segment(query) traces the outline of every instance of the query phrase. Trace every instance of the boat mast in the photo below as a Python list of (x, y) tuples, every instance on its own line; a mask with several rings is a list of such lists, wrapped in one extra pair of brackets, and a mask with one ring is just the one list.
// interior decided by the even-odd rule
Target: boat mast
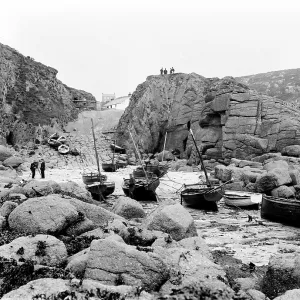
[(167, 130), (165, 136), (163, 151), (162, 160), (163, 163), (164, 155), (165, 148), (167, 136)]
[(96, 146), (96, 142), (95, 137), (94, 128), (93, 119), (91, 119), (92, 126), (92, 130), (94, 143), (95, 153), (97, 164), (99, 175), (100, 182), (102, 185), (102, 178), (100, 170), (100, 167), (98, 154)]
[(198, 153), (202, 168), (203, 168), (205, 174), (207, 185), (211, 187), (212, 185), (208, 177), (206, 169), (204, 165), (203, 159), (198, 147), (195, 139), (194, 136), (193, 132), (191, 128), (191, 124), (189, 120), (187, 124), (187, 125), (189, 132), (190, 132), (194, 143), (197, 151)]
[(148, 182), (148, 177), (143, 165), (142, 162), (139, 152), (136, 146), (130, 130), (129, 131), (130, 135), (133, 142), (133, 144), (134, 146), (139, 159), (143, 170), (146, 178), (147, 184)]

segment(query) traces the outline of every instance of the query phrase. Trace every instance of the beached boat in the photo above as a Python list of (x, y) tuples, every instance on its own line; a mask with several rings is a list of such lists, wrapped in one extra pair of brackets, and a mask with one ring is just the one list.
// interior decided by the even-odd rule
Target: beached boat
[(104, 181), (102, 182), (96, 182), (92, 184), (86, 185), (86, 189), (90, 192), (91, 192), (92, 196), (95, 200), (97, 200), (103, 196), (104, 198), (111, 194), (115, 191), (115, 184), (114, 182)]
[(56, 140), (62, 144), (66, 143), (67, 141), (66, 137), (62, 136), (61, 136)]
[(50, 138), (48, 139), (53, 139), (57, 140), (59, 138), (59, 134), (58, 133), (54, 133), (48, 137)]
[(57, 139), (49, 138), (48, 141), (48, 143), (51, 147), (58, 148), (61, 144)]
[(262, 194), (242, 191), (225, 191), (224, 197), (223, 198), (226, 205), (236, 207), (245, 207), (243, 208), (249, 207), (258, 209), (259, 205), (262, 201)]
[(94, 183), (100, 182), (100, 177), (101, 179), (101, 181), (107, 181), (107, 176), (102, 174), (101, 173), (101, 178), (98, 172), (84, 172), (82, 175), (82, 179), (85, 185), (90, 185)]
[(211, 210), (218, 211), (217, 202), (224, 196), (224, 191), (223, 187), (216, 186), (212, 187), (208, 187), (207, 185), (193, 184), (185, 185), (184, 184), (184, 188), (181, 192), (181, 205), (184, 201), (185, 205), (195, 208), (207, 210)]
[(117, 144), (111, 144), (110, 146), (112, 150), (114, 150), (116, 152), (121, 154), (125, 154), (126, 152), (126, 150), (125, 149), (121, 147), (116, 145)]
[(127, 196), (138, 201), (157, 201), (157, 199), (155, 191), (157, 187), (158, 187), (160, 183), (159, 178), (155, 175), (154, 175), (150, 178), (148, 178), (148, 180), (144, 177), (142, 177), (134, 179), (133, 176), (129, 179), (124, 179), (123, 183), (122, 188), (126, 196)]
[(269, 196), (263, 195), (262, 199), (261, 210), (261, 217), (270, 220), (284, 223), (298, 227), (300, 227), (300, 201), (295, 199), (290, 199), (280, 198)]
[(64, 155), (69, 153), (70, 149), (68, 148), (70, 147), (64, 144), (63, 144), (58, 147), (58, 151), (59, 153)]
[(108, 172), (115, 172), (118, 168), (116, 163), (102, 163), (102, 167), (103, 171)]

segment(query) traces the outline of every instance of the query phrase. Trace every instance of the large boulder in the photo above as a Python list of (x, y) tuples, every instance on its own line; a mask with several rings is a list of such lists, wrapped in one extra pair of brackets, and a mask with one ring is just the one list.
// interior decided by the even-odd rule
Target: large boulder
[(135, 247), (111, 240), (95, 240), (91, 243), (87, 266), (85, 273), (85, 278), (97, 280), (104, 284), (115, 285), (122, 284), (142, 286), (147, 291), (158, 290), (164, 282), (168, 279), (169, 271), (159, 255), (150, 252), (138, 251)]
[(0, 216), (2, 216), (6, 218), (8, 218), (9, 214), (19, 205), (17, 203), (10, 201), (5, 201), (1, 207), (0, 210)]
[(271, 193), (272, 196), (282, 198), (293, 198), (295, 196), (295, 192), (289, 187), (284, 185), (282, 186), (281, 186), (272, 190)]
[(23, 186), (23, 190), (26, 196), (31, 198), (41, 196), (45, 196), (50, 194), (59, 193), (61, 189), (60, 188), (59, 184), (54, 181), (50, 180), (51, 181), (45, 181), (31, 180)]
[(286, 292), (282, 295), (273, 299), (274, 300), (299, 300), (300, 298), (300, 289), (292, 289), (294, 290), (290, 290)]
[(293, 253), (285, 253), (277, 254), (271, 257), (268, 265), (268, 269), (262, 281), (261, 288), (262, 286), (262, 292), (272, 299), (277, 296), (291, 289), (297, 289), (300, 284), (300, 271), (299, 273), (300, 265), (300, 252), (295, 252)]
[(282, 154), (285, 155), (289, 156), (300, 157), (300, 145), (289, 145), (291, 146), (287, 146), (282, 149)]
[(151, 214), (150, 214), (145, 222), (146, 227), (150, 230), (156, 230), (164, 232), (169, 234), (174, 240), (178, 241), (182, 239), (190, 237), (197, 236), (197, 233), (193, 218), (189, 213), (182, 205), (178, 204), (168, 205), (159, 207)]
[(68, 263), (66, 267), (66, 270), (68, 270), (72, 272), (76, 277), (82, 278), (84, 274), (87, 264), (88, 259), (88, 255), (90, 251), (90, 248), (87, 248), (69, 257), (67, 261), (68, 261)]
[(40, 295), (44, 294), (47, 298), (53, 295), (57, 296), (60, 293), (70, 290), (69, 282), (68, 280), (48, 278), (44, 278), (42, 279), (38, 279), (30, 282), (4, 295), (1, 299), (4, 300), (14, 300), (18, 299), (27, 300), (38, 299), (40, 298), (36, 298), (35, 299), (36, 295)]
[(60, 189), (60, 193), (65, 195), (69, 195), (71, 197), (84, 201), (84, 202), (93, 204), (95, 202), (92, 197), (90, 192), (85, 189), (85, 188), (72, 181), (67, 181), (69, 182), (63, 182), (59, 183)]
[(276, 182), (276, 186), (280, 186), (290, 184), (292, 182), (292, 178), (291, 178), (288, 170), (287, 169), (275, 168), (268, 172), (269, 174), (273, 174), (275, 176)]
[(10, 150), (6, 147), (2, 145), (0, 145), (0, 161), (4, 161), (8, 158), (12, 156), (12, 154)]
[(13, 259), (19, 262), (19, 259), (32, 260), (36, 264), (51, 266), (56, 266), (63, 262), (67, 257), (67, 251), (64, 243), (53, 236), (49, 235), (38, 235), (34, 236), (26, 236), (20, 237), (7, 244), (0, 246), (0, 256), (9, 259)]
[(16, 168), (24, 162), (24, 160), (20, 157), (12, 156), (3, 161), (3, 165), (7, 167), (11, 167)]
[(9, 216), (8, 220), (10, 228), (17, 231), (21, 232), (32, 233), (47, 233), (54, 234), (60, 232), (73, 223), (75, 223), (80, 217), (76, 208), (68, 202), (58, 201), (50, 197), (46, 198), (48, 199), (34, 198), (30, 199), (21, 204), (16, 208), (13, 211)]
[(289, 167), (288, 163), (284, 160), (272, 160), (270, 161), (265, 164), (264, 164), (263, 168), (268, 171), (270, 171), (274, 169), (279, 169), (288, 170), (289, 168)]
[(139, 218), (143, 218), (147, 215), (146, 214), (141, 204), (135, 200), (132, 199), (128, 197), (120, 196), (122, 197), (119, 197), (115, 204), (112, 208), (112, 212), (125, 218), (126, 219)]

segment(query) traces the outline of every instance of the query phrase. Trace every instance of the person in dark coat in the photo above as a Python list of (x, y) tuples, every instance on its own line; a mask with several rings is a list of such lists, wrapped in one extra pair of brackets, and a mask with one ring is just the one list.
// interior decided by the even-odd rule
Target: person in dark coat
[(171, 70), (172, 74), (174, 74), (175, 70), (172, 66)]
[(35, 172), (38, 167), (38, 162), (33, 162), (32, 164), (31, 162), (30, 168), (32, 175), (32, 179), (36, 178), (35, 177)]
[(45, 162), (43, 158), (41, 161), (40, 169), (41, 173), (41, 178), (45, 178)]
[(162, 67), (160, 70), (161, 75), (163, 75), (163, 71), (164, 71)]
[(167, 74), (167, 69), (165, 67), (164, 72), (164, 74)]
[(170, 74), (172, 74), (172, 68), (170, 68)]

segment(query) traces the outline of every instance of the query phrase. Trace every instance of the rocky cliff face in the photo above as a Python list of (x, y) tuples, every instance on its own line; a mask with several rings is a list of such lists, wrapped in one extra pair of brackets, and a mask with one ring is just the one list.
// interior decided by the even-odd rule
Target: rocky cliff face
[(258, 74), (249, 76), (237, 77), (236, 80), (243, 83), (248, 85), (252, 89), (264, 94), (271, 96), (273, 96), (286, 101), (290, 103), (294, 104), (299, 107), (300, 105), (300, 69), (291, 69), (287, 70), (284, 70)]
[(53, 128), (58, 129), (63, 127), (69, 121), (76, 118), (80, 109), (76, 108), (76, 100), (84, 99), (90, 109), (96, 101), (92, 95), (85, 92), (76, 90), (68, 87), (56, 78), (57, 70), (34, 61), (32, 58), (24, 56), (17, 51), (7, 46), (0, 44), (0, 138), (3, 144), (7, 141), (12, 144), (17, 143), (24, 143), (35, 138), (37, 129), (39, 130), (41, 134), (47, 135)]
[(178, 74), (155, 76), (149, 76), (146, 81), (138, 86), (131, 98), (130, 103), (120, 120), (117, 130), (118, 143), (128, 148), (132, 148), (129, 129), (140, 148), (147, 152), (154, 152), (162, 150), (165, 133), (168, 132), (166, 147), (167, 151), (176, 148), (189, 157), (193, 152), (193, 145), (186, 124), (190, 120), (198, 144), (207, 158), (221, 159), (235, 157), (246, 159), (269, 151), (279, 151), (287, 145), (300, 144), (300, 137), (299, 133), (300, 125), (298, 110), (286, 105), (284, 101), (266, 95), (262, 95), (251, 89), (246, 85), (238, 82), (232, 77), (208, 79), (194, 73), (190, 74)]

